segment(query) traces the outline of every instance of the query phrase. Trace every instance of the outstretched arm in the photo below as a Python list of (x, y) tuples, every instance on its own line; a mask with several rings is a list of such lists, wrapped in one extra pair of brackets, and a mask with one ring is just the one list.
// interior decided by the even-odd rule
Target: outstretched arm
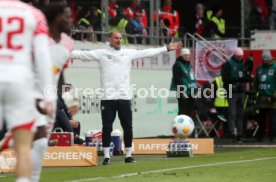
[(154, 48), (142, 50), (134, 50), (132, 53), (132, 59), (137, 59), (141, 58), (152, 57), (158, 55), (167, 51), (171, 51), (181, 49), (182, 45), (182, 42), (171, 42), (171, 43), (166, 46), (165, 46), (161, 48)]
[(79, 59), (83, 61), (98, 61), (100, 58), (100, 50), (86, 51), (85, 51), (76, 50), (72, 51), (70, 58), (75, 59)]
[(168, 51), (171, 51), (181, 49), (183, 45), (181, 41), (177, 42), (170, 42), (167, 46)]

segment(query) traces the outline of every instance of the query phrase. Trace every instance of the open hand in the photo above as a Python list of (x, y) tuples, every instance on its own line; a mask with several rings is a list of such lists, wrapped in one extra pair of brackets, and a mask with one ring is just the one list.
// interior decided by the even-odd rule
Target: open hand
[(181, 49), (183, 45), (181, 41), (177, 41), (179, 42), (170, 42), (167, 46), (167, 47), (169, 51)]

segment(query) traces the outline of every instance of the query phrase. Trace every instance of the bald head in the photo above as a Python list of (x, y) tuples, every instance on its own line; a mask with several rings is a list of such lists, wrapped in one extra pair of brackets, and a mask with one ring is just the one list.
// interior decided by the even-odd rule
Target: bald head
[(110, 32), (109, 32), (108, 36), (109, 38), (113, 36), (114, 34), (119, 33), (121, 33), (119, 31), (115, 30)]
[(113, 47), (118, 50), (121, 48), (121, 44), (122, 38), (121, 33), (118, 31), (113, 31), (111, 32), (110, 32), (108, 36), (109, 36), (109, 42), (111, 47)]
[(244, 53), (242, 48), (239, 47), (235, 49), (234, 54), (234, 58), (239, 61), (243, 61), (242, 60)]

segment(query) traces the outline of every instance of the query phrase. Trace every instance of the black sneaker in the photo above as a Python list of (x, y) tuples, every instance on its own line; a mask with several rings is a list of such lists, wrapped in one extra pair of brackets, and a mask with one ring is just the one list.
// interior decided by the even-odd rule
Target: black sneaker
[(135, 159), (131, 157), (127, 157), (126, 159), (125, 157), (125, 163), (135, 163), (137, 161), (133, 160)]
[(78, 137), (75, 137), (74, 140), (74, 144), (77, 144), (82, 145), (84, 142), (84, 140)]
[(237, 137), (235, 135), (231, 135), (232, 143), (236, 143), (237, 141)]
[(237, 137), (237, 142), (238, 144), (242, 144), (244, 142), (239, 134)]
[(243, 140), (239, 139), (241, 140), (237, 140), (238, 145), (239, 144), (243, 144), (244, 143)]
[(111, 163), (110, 158), (104, 158), (103, 165), (109, 165)]

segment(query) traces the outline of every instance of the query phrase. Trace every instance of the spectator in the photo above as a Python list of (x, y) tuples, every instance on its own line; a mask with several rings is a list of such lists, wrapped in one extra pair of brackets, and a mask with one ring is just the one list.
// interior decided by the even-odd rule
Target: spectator
[(76, 17), (76, 18), (74, 22), (77, 24), (77, 21), (81, 18), (83, 10), (82, 6), (77, 6), (76, 9), (76, 13), (75, 11)]
[(170, 23), (168, 19), (165, 19), (161, 18), (160, 21), (160, 35), (161, 37), (165, 37), (165, 42), (166, 44), (169, 43), (172, 36), (172, 32), (170, 28), (169, 29)]
[(73, 97), (69, 92), (65, 92), (62, 96), (61, 98), (59, 95), (57, 103), (57, 110), (56, 121), (54, 127), (55, 128), (62, 128), (62, 130), (66, 132), (70, 132), (74, 133), (74, 143), (78, 144), (82, 144), (83, 142), (83, 140), (79, 138), (80, 132), (80, 122), (77, 121), (72, 118), (74, 116), (73, 115), (77, 114), (77, 113), (79, 109), (79, 103), (78, 99), (73, 98)]
[(202, 36), (206, 35), (205, 34), (205, 30), (208, 23), (208, 19), (205, 16), (204, 11), (204, 7), (201, 3), (197, 4), (195, 10), (195, 14), (191, 20), (190, 19), (189, 28), (189, 32), (193, 34), (196, 33)]
[(97, 8), (93, 6), (92, 8), (91, 6), (90, 17), (89, 19), (92, 26), (95, 31), (101, 31), (102, 14), (103, 12), (99, 9), (97, 9)]
[(227, 61), (222, 67), (221, 74), (223, 82), (229, 96), (231, 91), (230, 87), (232, 87), (232, 98), (228, 97), (228, 102), (229, 106), (228, 111), (229, 111), (228, 116), (228, 121), (229, 131), (232, 137), (234, 143), (235, 142), (242, 143), (242, 141), (241, 137), (243, 133), (243, 109), (245, 97), (245, 93), (244, 86), (245, 88), (245, 83), (249, 81), (247, 77), (246, 79), (244, 64), (242, 60), (243, 56), (243, 51), (240, 47), (235, 50), (234, 56)]
[(122, 8), (120, 8), (118, 12), (117, 16), (109, 20), (110, 30), (113, 31), (117, 31), (121, 33), (122, 35), (122, 43), (124, 44), (128, 44), (128, 40), (125, 34), (126, 34), (126, 27), (128, 26), (129, 22), (128, 18), (124, 9)]
[(178, 115), (183, 114), (187, 115), (191, 117), (195, 109), (195, 99), (193, 96), (196, 94), (198, 86), (197, 85), (191, 63), (190, 62), (190, 50), (184, 47), (181, 51), (181, 56), (177, 58), (176, 62), (173, 66), (173, 76), (171, 86), (171, 90), (177, 92), (178, 108), (179, 110)]
[(111, 18), (115, 18), (117, 16), (117, 12), (119, 7), (117, 4), (117, 0), (110, 0), (109, 3), (109, 8), (108, 11), (110, 20)]
[(164, 0), (164, 5), (160, 11), (159, 9), (157, 13), (155, 13), (155, 17), (154, 18), (156, 22), (156, 16), (159, 16), (159, 19), (163, 19), (163, 20), (167, 19), (169, 22), (169, 27), (172, 33), (172, 36), (177, 37), (178, 37), (178, 31), (180, 22), (179, 17), (179, 15), (177, 11), (172, 9), (172, 1), (170, 0)]
[[(92, 26), (94, 31), (101, 31), (102, 29), (102, 25), (101, 27), (103, 16), (104, 18), (103, 13), (100, 9), (98, 9), (95, 7), (91, 7), (91, 9), (90, 22)], [(97, 39), (98, 41), (101, 40), (101, 35), (99, 34), (97, 34)]]
[[(135, 13), (135, 18), (132, 20), (131, 21), (126, 28), (126, 33), (131, 34), (135, 34), (140, 35), (147, 36), (147, 32), (143, 23), (142, 22), (142, 15), (139, 13)], [(142, 37), (139, 37), (136, 39), (137, 43), (141, 44), (142, 42)], [(133, 38), (129, 38), (129, 43), (134, 43), (134, 39)]]
[(268, 21), (269, 11), (268, 6), (266, 0), (254, 0), (252, 3), (252, 7), (253, 7), (250, 13), (250, 16), (249, 20), (251, 29), (255, 29), (264, 30), (269, 28), (268, 25)]
[(206, 36), (211, 38), (220, 39), (223, 37), (225, 37), (225, 21), (222, 17), (223, 13), (223, 11), (221, 7), (215, 6), (210, 12), (210, 9), (207, 13), (207, 15), (210, 21), (208, 25)]
[(148, 23), (147, 14), (144, 8), (142, 8), (141, 4), (141, 0), (133, 0), (132, 3), (131, 7), (129, 7), (126, 9), (126, 13), (131, 21), (132, 20), (135, 18), (135, 14), (137, 13), (141, 14), (141, 21), (146, 29), (148, 25)]
[(81, 33), (76, 35), (76, 39), (79, 40), (96, 41), (96, 38), (93, 32), (94, 30), (90, 22), (91, 14), (91, 10), (85, 10), (84, 12), (83, 10), (81, 17), (78, 22), (77, 28), (80, 30), (86, 31), (84, 32), (86, 33)]
[(83, 10), (80, 15), (80, 17), (78, 21), (78, 28), (84, 30), (86, 30), (90, 25), (91, 27), (90, 21), (90, 17), (91, 11), (89, 10)]
[(270, 22), (270, 29), (272, 30), (276, 30), (276, 0), (269, 0), (270, 10), (270, 18), (269, 16)]
[(263, 140), (265, 132), (266, 121), (267, 115), (270, 117), (269, 133), (269, 137), (270, 141), (273, 141), (273, 137), (275, 137), (276, 135), (276, 64), (272, 58), (270, 51), (264, 51), (262, 55), (262, 59), (263, 63), (258, 67), (256, 77), (256, 86), (258, 94), (257, 102), (259, 107), (259, 125), (260, 127), (257, 136), (258, 140), (261, 141)]
[(70, 6), (72, 17), (74, 24), (77, 22), (77, 11), (76, 0), (72, 0), (70, 4)]

